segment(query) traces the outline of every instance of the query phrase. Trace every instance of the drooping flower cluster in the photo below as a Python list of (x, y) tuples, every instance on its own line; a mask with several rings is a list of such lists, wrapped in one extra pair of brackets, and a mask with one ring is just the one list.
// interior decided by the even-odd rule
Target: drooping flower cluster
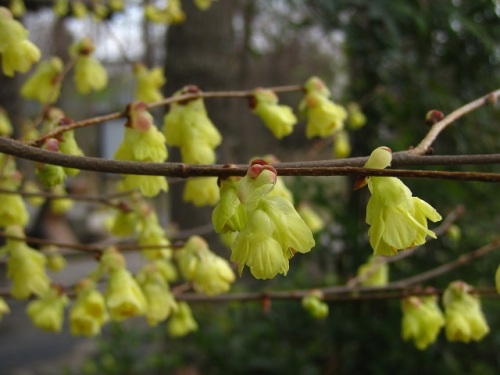
[(92, 56), (95, 49), (93, 42), (89, 38), (85, 38), (71, 46), (70, 53), (73, 58), (76, 59), (75, 66), (75, 82), (77, 90), (82, 94), (86, 94), (92, 91), (99, 91), (105, 88), (108, 82), (108, 76), (106, 70), (99, 61)]
[(110, 247), (104, 251), (101, 257), (99, 267), (93, 276), (96, 279), (106, 274), (109, 275), (107, 287), (104, 294), (106, 304), (110, 318), (114, 321), (122, 321), (128, 318), (145, 314), (148, 307), (146, 298), (140, 287), (130, 272), (126, 267), (125, 258), (114, 248)]
[[(168, 156), (164, 135), (155, 127), (153, 118), (147, 110), (147, 106), (142, 102), (134, 102), (127, 107), (128, 115), (128, 120), (125, 126), (125, 132), (124, 139), (115, 153), (116, 160), (124, 160), (150, 162), (162, 162), (166, 160)], [(145, 196), (150, 197), (156, 196), (161, 191), (167, 191), (168, 189), (166, 178), (162, 176), (153, 176), (125, 175), (120, 186), (121, 190), (139, 189)]]
[(32, 321), (34, 326), (48, 332), (61, 332), (64, 319), (64, 311), (69, 302), (68, 298), (58, 287), (52, 286), (45, 292), (36, 299), (30, 302), (27, 306), (26, 310), (28, 315)]
[(40, 60), (41, 54), (40, 50), (28, 39), (29, 33), (20, 22), (14, 19), (12, 14), (6, 7), (0, 7), (0, 52), (2, 60), (2, 69), (4, 74), (11, 77), (17, 72), (26, 73), (36, 61)]
[(159, 267), (155, 263), (151, 263), (144, 266), (136, 276), (137, 281), (143, 292), (147, 302), (148, 307), (145, 314), (146, 319), (149, 324), (153, 326), (167, 319), (171, 314), (177, 310), (177, 304), (170, 290), (168, 283)]
[(412, 340), (417, 348), (421, 350), (425, 349), (431, 344), (436, 341), (438, 335), (445, 322), (443, 313), (438, 305), (436, 296), (425, 296), (421, 297), (413, 296), (402, 300), (401, 305), (403, 314), (402, 321), (402, 338), (405, 340)]
[(91, 337), (100, 334), (102, 326), (107, 322), (109, 318), (106, 307), (104, 296), (95, 288), (95, 282), (89, 279), (83, 279), (76, 285), (76, 299), (70, 311), (69, 315), (70, 329), (72, 334), (76, 336), (84, 336)]
[(210, 296), (227, 292), (235, 279), (235, 275), (228, 262), (223, 258), (216, 255), (210, 250), (206, 241), (199, 236), (191, 236), (182, 248), (175, 253), (182, 276), (187, 280), (192, 281), (195, 289)]
[[(165, 134), (167, 144), (171, 146), (175, 146), (180, 148), (183, 163), (204, 164), (213, 164), (216, 158), (215, 149), (221, 142), (222, 138), (217, 129), (209, 118), (202, 98), (197, 98), (170, 104), (170, 111), (165, 115), (164, 122), (163, 133)], [(219, 199), (215, 177), (200, 177), (189, 179), (186, 184), (183, 196), (184, 201), (191, 202), (197, 206), (210, 205), (214, 205)], [(175, 94), (174, 97), (185, 94), (198, 94), (202, 92), (195, 86), (188, 86)]]
[(344, 122), (347, 118), (347, 111), (341, 106), (331, 101), (330, 96), (330, 91), (322, 80), (316, 77), (312, 77), (304, 84), (305, 93), (304, 97), (299, 105), (299, 109), (307, 116), (306, 135), (309, 139), (318, 136), (324, 138), (334, 135), (337, 131), (342, 130), (344, 126)]
[(297, 119), (292, 110), (289, 106), (278, 104), (278, 96), (271, 90), (259, 88), (253, 91), (253, 95), (249, 99), (249, 105), (253, 113), (260, 117), (264, 123), (276, 138), (280, 139), (292, 133), (293, 127), (297, 122)]
[(489, 327), (481, 309), (479, 297), (471, 294), (472, 287), (463, 281), (456, 281), (450, 283), (443, 296), (443, 304), (445, 308), (446, 325), (445, 328), (446, 336), (449, 341), (459, 341), (467, 343), (472, 340), (477, 342), (489, 333)]
[(286, 274), (289, 268), (289, 259), (297, 252), (305, 253), (310, 251), (315, 243), (311, 231), (296, 211), (291, 202), (279, 196), (269, 196), (276, 182), (277, 174), (275, 169), (262, 160), (256, 160), (248, 170), (246, 176), (240, 180), (236, 178), (230, 178), (221, 181), (221, 200), (213, 212), (212, 219), (216, 232), (238, 232), (231, 246), (232, 253), (231, 260), (237, 263), (240, 275), (245, 265), (249, 267), (253, 276), (259, 279), (266, 279), (275, 277), (278, 273)]
[(58, 57), (53, 57), (48, 60), (44, 60), (38, 65), (36, 70), (24, 84), (21, 88), (21, 96), (27, 99), (33, 99), (38, 101), (43, 104), (50, 104), (56, 102), (60, 95), (61, 83), (61, 77), (64, 67), (62, 60)]
[[(7, 268), (7, 277), (12, 281), (11, 294), (14, 298), (21, 299), (26, 299), (32, 295), (41, 296), (45, 294), (48, 290), (50, 285), (50, 280), (46, 273), (45, 265), (47, 261), (45, 255), (38, 251), (28, 246), (25, 241), (11, 238), (8, 238), (6, 244), (0, 249), (0, 253), (5, 253), (8, 255)], [(17, 226), (12, 226), (5, 229), (6, 234), (14, 237), (23, 238), (24, 234), (23, 230)]]
[[(417, 197), (413, 197), (411, 192), (402, 181), (394, 177), (373, 177), (358, 179), (355, 189), (362, 187), (367, 183), (371, 194), (367, 207), (366, 221), (370, 226), (368, 234), (375, 255), (383, 255), (387, 256), (396, 254), (399, 250), (403, 250), (426, 243), (426, 235), (436, 239), (436, 234), (427, 228), (427, 219), (435, 222), (441, 220), (439, 213), (430, 205)], [(390, 165), (392, 158), (391, 150), (386, 147), (380, 147), (373, 151), (365, 165), (366, 168), (383, 169)]]

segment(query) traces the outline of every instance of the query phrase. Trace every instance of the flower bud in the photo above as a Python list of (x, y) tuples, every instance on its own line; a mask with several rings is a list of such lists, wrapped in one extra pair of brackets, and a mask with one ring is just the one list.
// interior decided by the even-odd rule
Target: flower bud
[(425, 121), (428, 126), (431, 126), (445, 118), (444, 113), (438, 110), (431, 110), (429, 111), (428, 111), (425, 117)]
[(320, 320), (324, 319), (328, 316), (329, 312), (329, 306), (324, 302), (322, 300), (323, 297), (321, 291), (312, 291), (312, 292), (303, 297), (301, 301), (302, 307), (314, 318)]
[(359, 104), (355, 103), (352, 102), (347, 105), (347, 108), (348, 115), (347, 122), (350, 130), (357, 130), (364, 126), (366, 123), (366, 117), (361, 110)]
[(349, 156), (351, 152), (351, 147), (348, 134), (345, 130), (341, 130), (336, 132), (333, 138), (333, 155), (337, 158), (345, 158)]
[(197, 324), (193, 317), (191, 310), (189, 306), (186, 302), (182, 301), (178, 303), (178, 308), (172, 315), (170, 319), (167, 324), (168, 332), (170, 336), (176, 338), (185, 336), (191, 332), (195, 331), (199, 328)]

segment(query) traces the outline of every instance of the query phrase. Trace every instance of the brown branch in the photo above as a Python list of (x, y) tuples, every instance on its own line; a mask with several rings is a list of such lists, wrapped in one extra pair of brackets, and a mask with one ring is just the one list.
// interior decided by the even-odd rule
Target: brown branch
[(459, 108), (452, 112), (443, 119), (433, 125), (428, 133), (416, 147), (409, 151), (409, 154), (418, 155), (422, 155), (426, 153), (429, 148), (443, 130), (452, 123), (466, 114), (487, 104), (491, 104), (497, 101), (497, 100), (500, 95), (500, 88)]
[[(245, 98), (250, 96), (253, 94), (253, 90), (246, 90), (244, 91), (226, 91), (208, 92), (192, 93), (169, 97), (149, 104), (146, 106), (150, 109), (186, 100), (192, 100), (200, 98)], [(126, 111), (122, 111), (78, 121), (63, 127), (60, 127), (36, 139), (27, 141), (26, 145), (38, 145), (42, 144), (44, 140), (54, 137), (64, 132), (80, 128), (98, 124), (104, 122), (121, 118), (126, 117)], [(289, 86), (270, 87), (269, 89), (279, 93), (303, 91), (303, 87), (299, 85), (291, 85)]]
[(410, 285), (420, 283), (436, 277), (451, 271), (452, 270), (467, 264), (500, 248), (500, 239), (496, 239), (490, 243), (468, 253), (460, 255), (458, 258), (450, 262), (446, 263), (428, 271), (397, 281), (389, 283), (390, 286), (406, 287)]
[[(155, 175), (186, 178), (191, 177), (215, 176), (224, 177), (237, 175), (242, 176), (246, 174), (247, 166), (237, 166), (233, 168), (225, 168), (221, 165), (205, 165), (178, 163), (160, 163), (112, 160), (93, 157), (67, 155), (59, 153), (28, 146), (10, 138), (0, 137), (0, 152), (28, 160), (84, 170), (99, 172), (141, 175)], [(333, 176), (346, 175), (369, 176), (389, 176), (409, 178), (426, 178), (469, 181), (494, 182), (500, 182), (500, 174), (493, 173), (473, 172), (436, 171), (414, 170), (401, 170), (393, 169), (383, 170), (358, 167), (310, 166), (304, 167), (300, 166), (294, 167), (282, 163), (274, 165), (280, 176)], [(400, 165), (408, 160), (411, 160), (411, 155), (400, 161)], [(427, 155), (426, 160), (433, 158)]]
[[(435, 295), (442, 295), (445, 290), (430, 288), (426, 289), (422, 288), (400, 288), (395, 290), (373, 289), (359, 288), (353, 291), (335, 293), (323, 296), (325, 301), (354, 301), (371, 300), (402, 299), (410, 296)], [(182, 293), (177, 295), (175, 299), (190, 302), (205, 302), (216, 303), (237, 301), (242, 302), (261, 301), (265, 299), (278, 300), (298, 300), (309, 294), (311, 290), (303, 291), (267, 292), (231, 293), (209, 297), (205, 295), (193, 293)], [(485, 287), (483, 288), (475, 288), (470, 292), (480, 296), (493, 297), (498, 298), (500, 296), (497, 292), (495, 287)]]
[(184, 246), (184, 241), (180, 240), (176, 240), (175, 242), (168, 245), (149, 245), (147, 244), (141, 245), (134, 243), (123, 242), (119, 243), (102, 245), (71, 243), (62, 242), (26, 236), (18, 236), (10, 235), (4, 232), (0, 232), (0, 238), (10, 239), (23, 241), (29, 244), (33, 244), (45, 246), (51, 245), (60, 248), (70, 249), (85, 252), (92, 253), (95, 255), (101, 254), (107, 247), (112, 246), (121, 251), (142, 250), (146, 250), (163, 249), (167, 248), (176, 249), (180, 248)]

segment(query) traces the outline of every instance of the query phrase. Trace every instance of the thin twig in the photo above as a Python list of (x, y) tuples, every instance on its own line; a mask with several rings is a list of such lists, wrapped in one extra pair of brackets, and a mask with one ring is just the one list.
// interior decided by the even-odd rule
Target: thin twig
[(390, 283), (389, 285), (405, 287), (423, 282), (449, 272), (454, 269), (469, 263), (472, 261), (484, 256), (500, 248), (500, 239), (496, 239), (490, 243), (475, 250), (465, 254), (460, 255), (457, 259), (439, 266), (430, 270), (407, 278)]
[[(243, 98), (251, 96), (253, 94), (253, 90), (246, 90), (244, 91), (228, 91), (206, 92), (192, 93), (169, 97), (156, 102), (151, 103), (146, 106), (150, 109), (182, 101), (198, 99), (199, 98)], [(74, 122), (74, 123), (56, 129), (36, 139), (24, 142), (28, 145), (38, 145), (42, 144), (44, 140), (54, 137), (64, 132), (97, 124), (104, 122), (126, 117), (126, 111), (121, 111), (84, 120)], [(269, 90), (279, 93), (303, 91), (303, 87), (298, 85), (291, 85), (289, 86), (270, 87)]]

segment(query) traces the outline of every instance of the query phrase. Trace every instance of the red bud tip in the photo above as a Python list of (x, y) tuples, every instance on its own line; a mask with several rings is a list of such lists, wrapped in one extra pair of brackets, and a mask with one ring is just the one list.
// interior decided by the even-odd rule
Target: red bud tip
[(429, 126), (431, 126), (445, 118), (444, 113), (438, 110), (431, 110), (427, 112), (425, 119), (426, 124)]

